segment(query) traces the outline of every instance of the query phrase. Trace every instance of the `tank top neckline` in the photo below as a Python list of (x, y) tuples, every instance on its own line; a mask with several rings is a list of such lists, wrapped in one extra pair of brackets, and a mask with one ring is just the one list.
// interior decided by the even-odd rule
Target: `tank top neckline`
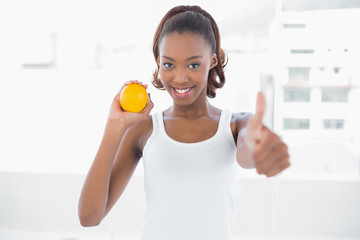
[(157, 115), (157, 121), (159, 128), (160, 132), (162, 135), (167, 141), (172, 143), (176, 145), (190, 147), (195, 147), (213, 142), (216, 140), (223, 131), (223, 127), (224, 127), (227, 115), (228, 115), (226, 110), (222, 110), (220, 114), (220, 118), (218, 124), (217, 129), (214, 135), (207, 139), (198, 142), (194, 142), (188, 143), (178, 141), (170, 137), (167, 133), (165, 129), (165, 126), (163, 112), (158, 112)]

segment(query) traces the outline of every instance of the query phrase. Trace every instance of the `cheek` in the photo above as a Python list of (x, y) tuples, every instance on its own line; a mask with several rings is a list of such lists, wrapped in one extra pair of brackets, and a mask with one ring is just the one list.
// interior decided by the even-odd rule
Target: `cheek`
[(209, 73), (209, 69), (204, 69), (200, 71), (199, 72), (198, 77), (199, 75), (199, 80), (201, 79), (202, 82), (207, 83)]
[(161, 82), (165, 82), (166, 83), (169, 79), (170, 77), (171, 79), (171, 75), (169, 74), (170, 73), (163, 70), (160, 68), (159, 70), (159, 74), (158, 74), (161, 81)]

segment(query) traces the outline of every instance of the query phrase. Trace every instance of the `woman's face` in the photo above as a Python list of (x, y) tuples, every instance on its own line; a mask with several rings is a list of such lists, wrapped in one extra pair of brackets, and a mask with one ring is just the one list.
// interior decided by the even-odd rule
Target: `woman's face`
[(164, 37), (159, 45), (159, 56), (157, 62), (159, 66), (159, 76), (163, 85), (173, 99), (175, 104), (183, 106), (188, 106), (198, 101), (206, 100), (207, 82), (209, 70), (217, 65), (217, 59), (215, 54), (213, 54), (209, 45), (201, 35), (186, 32), (181, 34), (174, 32)]

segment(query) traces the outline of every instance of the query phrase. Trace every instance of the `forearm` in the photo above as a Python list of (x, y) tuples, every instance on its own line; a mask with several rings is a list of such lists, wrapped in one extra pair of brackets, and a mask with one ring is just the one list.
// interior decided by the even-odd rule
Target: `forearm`
[(109, 185), (112, 167), (114, 162), (115, 156), (119, 147), (122, 138), (126, 131), (128, 126), (117, 121), (113, 120), (108, 120), (105, 128), (104, 135), (95, 158), (86, 178), (81, 194), (79, 202), (79, 217), (82, 225), (90, 226), (99, 224), (105, 214), (108, 200)]
[(243, 168), (248, 169), (255, 168), (254, 163), (251, 152), (249, 150), (246, 146), (247, 145), (243, 144), (237, 146), (237, 151), (236, 156), (238, 164)]

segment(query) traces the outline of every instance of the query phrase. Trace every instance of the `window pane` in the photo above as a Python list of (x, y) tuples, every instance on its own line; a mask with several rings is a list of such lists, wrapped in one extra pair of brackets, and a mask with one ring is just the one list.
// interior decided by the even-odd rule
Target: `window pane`
[(283, 27), (286, 28), (306, 28), (306, 25), (304, 24), (283, 24)]
[(323, 123), (324, 129), (343, 129), (344, 125), (344, 120), (342, 119), (324, 119)]
[(312, 49), (291, 49), (291, 53), (294, 54), (313, 54), (314, 52), (314, 50)]
[(285, 89), (284, 92), (284, 101), (287, 102), (309, 102), (310, 100), (310, 89)]
[(322, 102), (348, 102), (348, 89), (322, 89)]
[(284, 129), (309, 129), (310, 122), (309, 119), (301, 119), (285, 118), (284, 121)]
[(289, 70), (289, 81), (309, 81), (309, 76), (310, 68), (306, 67), (290, 67)]

